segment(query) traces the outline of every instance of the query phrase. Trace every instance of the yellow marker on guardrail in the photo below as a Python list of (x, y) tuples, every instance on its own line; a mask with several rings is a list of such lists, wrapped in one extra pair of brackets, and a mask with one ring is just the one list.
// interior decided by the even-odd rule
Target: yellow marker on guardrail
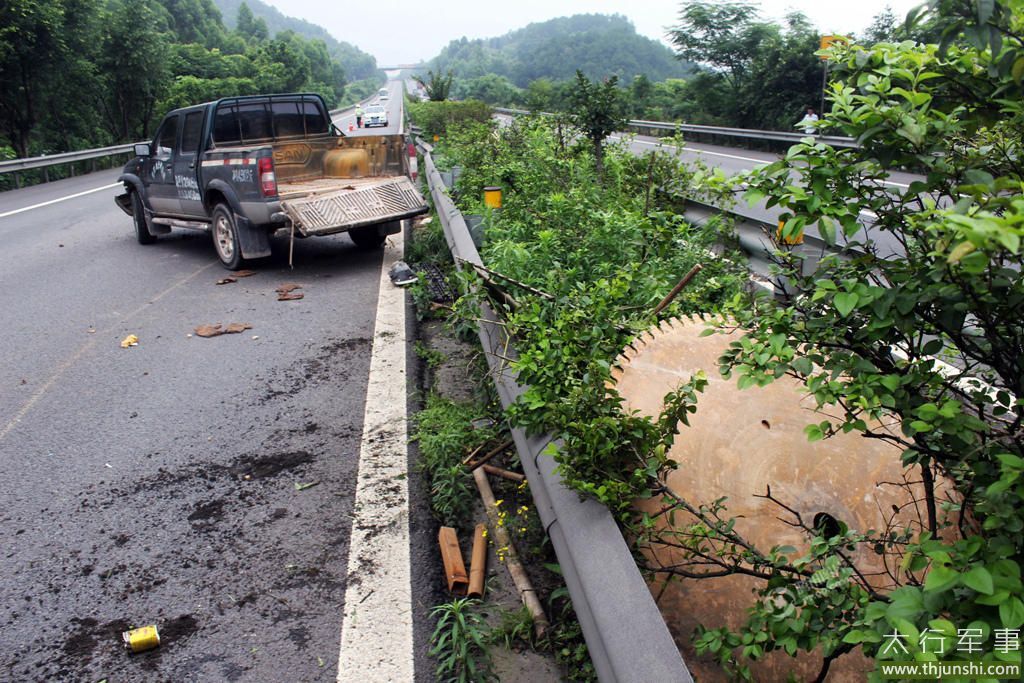
[(500, 209), (502, 206), (502, 189), (499, 187), (490, 186), (484, 188), (484, 200), (485, 206), (491, 209)]

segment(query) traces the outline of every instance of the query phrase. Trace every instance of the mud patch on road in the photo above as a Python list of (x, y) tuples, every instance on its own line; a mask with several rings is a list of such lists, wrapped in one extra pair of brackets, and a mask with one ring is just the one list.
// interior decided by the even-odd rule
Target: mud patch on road
[(194, 510), (187, 518), (189, 522), (214, 522), (223, 516), (224, 501), (220, 499), (198, 504)]
[(230, 469), (231, 473), (244, 479), (256, 479), (272, 477), (286, 470), (290, 470), (308, 464), (316, 457), (307, 451), (294, 451), (250, 458), (240, 458)]
[(185, 614), (177, 617), (164, 624), (160, 629), (161, 642), (174, 643), (180, 643), (194, 634), (199, 628), (198, 621), (190, 614)]

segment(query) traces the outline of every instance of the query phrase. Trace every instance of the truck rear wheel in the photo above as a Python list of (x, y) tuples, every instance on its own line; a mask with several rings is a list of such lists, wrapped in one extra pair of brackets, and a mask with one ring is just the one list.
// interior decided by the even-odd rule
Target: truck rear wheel
[(380, 234), (376, 226), (369, 226), (350, 230), (348, 234), (356, 245), (360, 248), (365, 249), (372, 249), (382, 247), (387, 236)]
[(223, 265), (230, 270), (238, 270), (243, 262), (238, 236), (238, 232), (233, 213), (228, 205), (222, 203), (215, 206), (212, 215), (212, 223), (211, 230), (213, 242), (218, 256)]
[(137, 191), (131, 191), (132, 214), (134, 227), (137, 240), (140, 244), (146, 245), (154, 243), (157, 237), (150, 232), (142, 201)]

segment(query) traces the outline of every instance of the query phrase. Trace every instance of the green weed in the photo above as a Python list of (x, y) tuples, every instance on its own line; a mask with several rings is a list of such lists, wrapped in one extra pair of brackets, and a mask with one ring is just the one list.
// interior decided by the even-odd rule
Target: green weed
[(450, 602), (439, 605), (431, 609), (431, 615), (438, 620), (431, 638), (431, 647), (429, 654), (437, 660), (437, 666), (435, 670), (436, 680), (446, 683), (474, 683), (494, 680), (488, 648), (490, 638), (489, 629), (482, 616), (473, 609), (481, 603), (478, 599), (457, 598)]

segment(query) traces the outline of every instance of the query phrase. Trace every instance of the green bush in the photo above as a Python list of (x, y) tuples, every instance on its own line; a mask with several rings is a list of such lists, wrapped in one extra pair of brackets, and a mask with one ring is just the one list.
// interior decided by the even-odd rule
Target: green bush
[(456, 527), (466, 526), (477, 497), (471, 475), (462, 462), (466, 453), (492, 439), (496, 434), (495, 428), (475, 429), (472, 423), (474, 419), (486, 417), (486, 407), (460, 404), (433, 394), (427, 397), (425, 408), (416, 415), (412, 439), (419, 443), (420, 458), (419, 465), (427, 475), (430, 485), (431, 507), (438, 520), (444, 525)]
[(482, 102), (474, 100), (465, 101), (442, 101), (410, 102), (407, 107), (410, 119), (423, 130), (428, 139), (436, 135), (442, 137), (446, 136), (452, 127), (473, 121), (478, 122), (487, 122), (491, 120), (493, 112), (490, 106)]

